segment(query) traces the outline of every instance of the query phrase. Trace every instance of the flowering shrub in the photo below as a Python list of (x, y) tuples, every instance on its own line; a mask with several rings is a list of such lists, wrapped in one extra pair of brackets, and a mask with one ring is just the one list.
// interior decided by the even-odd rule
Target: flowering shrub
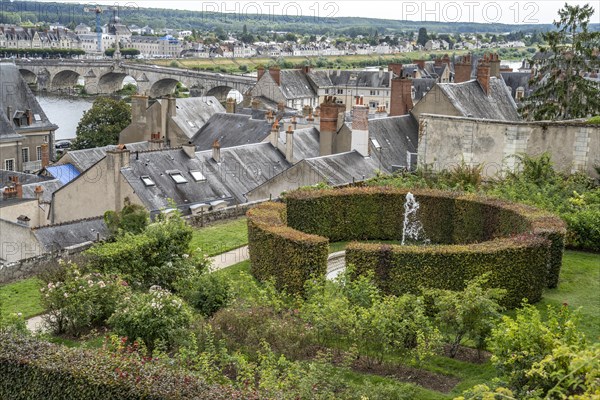
[(107, 322), (113, 327), (117, 334), (127, 337), (131, 340), (141, 339), (151, 352), (158, 345), (163, 345), (170, 349), (184, 336), (192, 321), (192, 313), (190, 307), (181, 299), (170, 292), (157, 286), (153, 286), (147, 293), (134, 293), (130, 296), (124, 298), (118, 305), (116, 310)]
[(215, 274), (203, 274), (192, 278), (188, 278), (178, 283), (177, 288), (179, 293), (187, 302), (201, 313), (204, 317), (210, 317), (220, 309), (228, 305), (232, 298), (231, 287), (229, 281), (221, 275)]
[(129, 291), (127, 283), (117, 276), (97, 273), (82, 273), (76, 264), (68, 263), (65, 267), (65, 276), (64, 281), (48, 282), (46, 286), (40, 289), (42, 293), (42, 302), (47, 311), (45, 321), (48, 326), (57, 334), (66, 333), (78, 336), (91, 327), (104, 324), (114, 311), (117, 304)]

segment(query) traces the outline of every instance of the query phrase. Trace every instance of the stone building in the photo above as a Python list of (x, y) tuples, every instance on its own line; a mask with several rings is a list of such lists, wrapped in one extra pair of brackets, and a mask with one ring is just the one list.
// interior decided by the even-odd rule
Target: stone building
[(37, 171), (48, 164), (53, 157), (52, 150), (54, 146), (54, 131), (59, 128), (50, 122), (33, 94), (22, 77), (17, 67), (11, 64), (0, 64), (0, 130), (0, 169), (11, 171)]

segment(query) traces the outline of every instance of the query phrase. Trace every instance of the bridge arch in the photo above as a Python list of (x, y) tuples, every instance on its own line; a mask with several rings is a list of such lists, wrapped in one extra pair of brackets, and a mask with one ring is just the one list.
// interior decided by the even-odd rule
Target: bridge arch
[(122, 89), (124, 82), (125, 78), (129, 77), (137, 87), (137, 82), (134, 77), (126, 73), (110, 72), (103, 75), (99, 78), (98, 85), (98, 92), (104, 94), (108, 94), (116, 92)]
[(180, 81), (176, 79), (170, 78), (164, 78), (159, 80), (152, 84), (150, 91), (148, 94), (150, 97), (157, 98), (168, 95), (173, 93), (177, 85)]
[(55, 74), (52, 80), (51, 85), (53, 89), (57, 89), (72, 88), (76, 86), (81, 75), (75, 71), (66, 69), (68, 70), (63, 70)]
[(230, 92), (237, 89), (230, 86), (224, 85), (221, 85), (210, 88), (206, 93), (207, 96), (213, 96), (217, 98), (220, 102), (225, 102), (230, 95)]
[(19, 70), (21, 74), (21, 75), (27, 84), (36, 84), (37, 82), (37, 78), (38, 78), (36, 74), (30, 70), (26, 69), (21, 69)]

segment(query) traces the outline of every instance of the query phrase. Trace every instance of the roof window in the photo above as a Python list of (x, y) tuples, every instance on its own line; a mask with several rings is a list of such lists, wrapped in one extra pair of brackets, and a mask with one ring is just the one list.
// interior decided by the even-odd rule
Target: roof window
[(155, 186), (155, 182), (148, 176), (142, 176), (141, 179), (144, 184), (146, 187)]

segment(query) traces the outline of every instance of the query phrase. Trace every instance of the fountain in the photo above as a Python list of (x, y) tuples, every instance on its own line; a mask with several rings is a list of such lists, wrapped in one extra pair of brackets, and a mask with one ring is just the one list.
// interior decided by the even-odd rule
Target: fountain
[(419, 204), (412, 193), (408, 192), (406, 196), (406, 200), (404, 206), (404, 216), (402, 236), (401, 245), (405, 245), (405, 242), (407, 238), (410, 240), (416, 241), (423, 238), (423, 228), (421, 222), (417, 218), (416, 214), (419, 209)]

